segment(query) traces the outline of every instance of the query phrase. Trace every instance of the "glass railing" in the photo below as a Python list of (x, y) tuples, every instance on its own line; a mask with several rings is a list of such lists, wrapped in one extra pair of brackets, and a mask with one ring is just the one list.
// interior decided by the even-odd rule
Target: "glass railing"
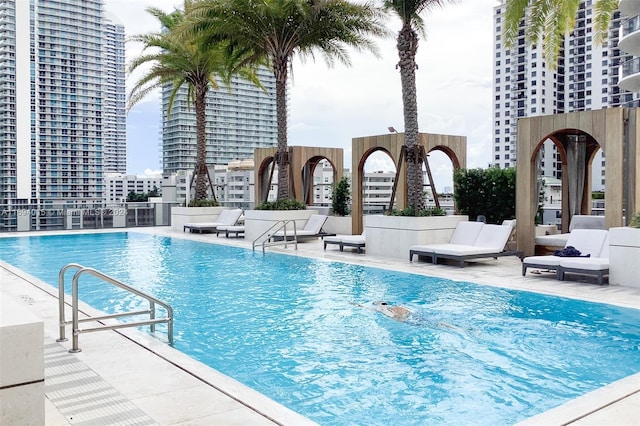
[(640, 30), (640, 15), (638, 15), (627, 20), (621, 25), (622, 29), (622, 37), (624, 37), (637, 31)]
[(99, 204), (79, 207), (60, 204), (54, 204), (45, 206), (35, 205), (0, 205), (0, 232), (36, 231), (86, 229), (99, 229), (162, 226), (169, 226), (171, 221), (171, 207), (179, 205), (175, 203), (142, 203)]
[(640, 73), (640, 57), (637, 57), (625, 62), (621, 66), (621, 79)]

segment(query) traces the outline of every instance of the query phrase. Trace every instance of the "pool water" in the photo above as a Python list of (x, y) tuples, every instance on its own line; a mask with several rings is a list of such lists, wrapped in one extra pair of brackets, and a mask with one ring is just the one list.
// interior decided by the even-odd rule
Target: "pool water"
[[(176, 348), (321, 424), (334, 425), (514, 424), (597, 388), (640, 371), (640, 312), (636, 310), (354, 265), (272, 253), (262, 254), (239, 248), (135, 233), (99, 234), (8, 238), (0, 239), (1, 259), (57, 287), (57, 274), (64, 265), (74, 262), (97, 269), (170, 303), (174, 310)], [(106, 312), (128, 311), (145, 306), (139, 299), (110, 288), (87, 276), (80, 280), (80, 299)], [(376, 300), (407, 306), (414, 312), (407, 322), (399, 322), (364, 307)]]

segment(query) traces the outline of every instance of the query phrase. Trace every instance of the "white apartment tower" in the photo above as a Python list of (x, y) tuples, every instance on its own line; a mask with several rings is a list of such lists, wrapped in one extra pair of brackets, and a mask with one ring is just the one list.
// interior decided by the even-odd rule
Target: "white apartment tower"
[(126, 92), (125, 69), (125, 27), (116, 17), (105, 11), (103, 55), (104, 61), (103, 67), (104, 71), (104, 95), (103, 120), (104, 128), (103, 137), (104, 165), (103, 169), (104, 173), (126, 173), (127, 163), (126, 134)]
[[(0, 89), (0, 203), (3, 213), (0, 219), (0, 230), (16, 229), (16, 210), (26, 212), (61, 204), (79, 206), (103, 203), (103, 169), (105, 158), (105, 132), (110, 128), (109, 115), (109, 102), (105, 102), (105, 93), (119, 92), (105, 84), (105, 75), (110, 75), (110, 63), (119, 64), (124, 60), (124, 48), (113, 53), (105, 42), (105, 25), (102, 0), (5, 0), (0, 3), (0, 71), (2, 78)], [(40, 213), (31, 218), (31, 229), (55, 229), (62, 224), (63, 219)], [(111, 86), (120, 84), (124, 87), (123, 80), (115, 80)]]
[[(494, 133), (492, 166), (501, 168), (514, 167), (516, 163), (517, 131), (517, 119), (524, 117), (556, 114), (620, 106), (638, 106), (640, 98), (637, 93), (624, 92), (618, 88), (619, 65), (630, 58), (617, 47), (620, 29), (624, 21), (618, 11), (614, 14), (607, 41), (604, 45), (596, 44), (593, 29), (594, 8), (593, 0), (583, 1), (578, 12), (574, 31), (565, 37), (556, 70), (546, 67), (541, 47), (536, 44), (530, 45), (526, 43), (523, 25), (514, 44), (509, 50), (503, 45), (502, 34), (505, 9), (505, 0), (494, 8)], [(542, 175), (560, 178), (560, 165), (556, 158), (556, 149), (549, 141), (544, 147), (541, 156)], [(604, 190), (604, 157), (600, 150), (593, 162), (592, 190)]]
[[(206, 120), (207, 164), (225, 165), (236, 159), (252, 158), (255, 148), (277, 146), (277, 127), (275, 93), (275, 78), (269, 68), (259, 68), (258, 76), (266, 91), (243, 79), (234, 77), (230, 88), (222, 87), (217, 90), (209, 90), (207, 97)], [(193, 170), (196, 162), (196, 122), (194, 105), (187, 103), (187, 87), (182, 88), (175, 98), (170, 115), (166, 115), (172, 86), (167, 86), (163, 88), (162, 99), (163, 122), (162, 141), (163, 173), (167, 175), (182, 170)]]

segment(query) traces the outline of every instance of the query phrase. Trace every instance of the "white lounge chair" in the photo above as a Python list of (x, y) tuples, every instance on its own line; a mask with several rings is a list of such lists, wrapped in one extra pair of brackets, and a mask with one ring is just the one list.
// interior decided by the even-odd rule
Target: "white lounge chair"
[[(298, 241), (302, 238), (321, 237), (327, 234), (322, 231), (322, 229), (328, 217), (327, 215), (313, 214), (307, 221), (303, 229), (296, 231), (294, 237), (294, 230), (287, 229), (286, 236), (287, 240), (291, 240), (297, 237)], [(275, 241), (285, 239), (285, 232), (281, 230), (272, 234), (269, 238)]]
[(557, 273), (558, 279), (563, 280), (565, 279), (565, 272), (583, 275), (592, 275), (596, 276), (599, 285), (604, 285), (604, 276), (609, 274), (609, 243), (608, 232), (606, 237), (601, 250), (599, 254), (595, 257), (581, 258), (583, 257), (569, 257), (561, 258)]
[(432, 258), (432, 263), (436, 264), (434, 254), (437, 248), (438, 249), (454, 246), (465, 245), (473, 245), (484, 225), (482, 222), (475, 222), (463, 221), (458, 223), (448, 243), (431, 244), (421, 245), (414, 245), (410, 247), (410, 261), (413, 261), (413, 255), (424, 256), (428, 256)]
[(340, 251), (344, 251), (344, 247), (353, 247), (357, 249), (357, 253), (361, 253), (364, 248), (365, 248), (366, 244), (365, 231), (361, 235), (344, 235), (328, 236), (323, 238), (324, 246), (324, 250), (326, 250), (328, 244), (334, 244), (339, 246)]
[(216, 231), (218, 235), (223, 232), (224, 232), (226, 238), (230, 238), (231, 235), (233, 235), (237, 238), (240, 238), (240, 236), (244, 237), (245, 230), (245, 226), (243, 225), (234, 225), (228, 226), (224, 225), (226, 226), (218, 226), (216, 230)]
[(495, 258), (503, 256), (514, 255), (521, 257), (523, 253), (512, 250), (506, 250), (506, 246), (510, 236), (513, 231), (513, 227), (509, 225), (484, 224), (476, 239), (472, 245), (467, 245), (459, 244), (436, 248), (433, 255), (433, 261), (436, 265), (439, 258), (458, 260), (460, 267), (464, 267), (465, 261), (482, 258)]
[(436, 249), (441, 249), (449, 247), (457, 247), (461, 245), (470, 246), (475, 242), (484, 225), (484, 222), (471, 222), (466, 221), (458, 223), (448, 243), (441, 243), (421, 245), (415, 245), (410, 247), (410, 261), (413, 261), (413, 257), (414, 255), (431, 257), (432, 263), (436, 264), (435, 253)]
[(574, 215), (571, 220), (569, 228), (569, 233), (537, 236), (535, 238), (536, 253), (542, 255), (553, 253), (556, 249), (561, 249), (565, 247), (570, 234), (575, 229), (594, 229), (605, 230), (605, 225), (604, 216), (584, 215)]
[(458, 260), (461, 268), (466, 260), (491, 257), (496, 258), (501, 256), (512, 255), (522, 256), (521, 252), (505, 249), (508, 241), (514, 230), (511, 222), (507, 222), (503, 225), (488, 225), (481, 222), (459, 222), (451, 238), (449, 243), (441, 244), (415, 245), (410, 247), (410, 262), (414, 255), (431, 256), (432, 263), (436, 265), (438, 258)]
[(186, 232), (187, 228), (191, 232), (197, 232), (201, 233), (206, 232), (212, 232), (217, 230), (218, 226), (230, 226), (236, 224), (242, 214), (242, 209), (225, 209), (220, 212), (216, 222), (189, 223), (183, 224), (183, 232)]
[[(579, 251), (583, 255), (598, 256), (602, 250), (604, 242), (608, 235), (608, 231), (604, 230), (590, 229), (575, 229), (570, 233), (564, 248), (571, 246)], [(559, 267), (562, 260), (568, 258), (552, 255), (540, 255), (536, 256), (530, 256), (523, 259), (522, 268), (522, 275), (525, 276), (528, 268), (537, 268), (556, 271), (556, 278), (560, 279), (560, 272)]]

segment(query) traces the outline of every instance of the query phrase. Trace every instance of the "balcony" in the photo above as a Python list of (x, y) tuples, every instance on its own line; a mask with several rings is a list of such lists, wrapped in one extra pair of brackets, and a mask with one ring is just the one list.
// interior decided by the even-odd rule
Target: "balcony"
[(640, 56), (640, 15), (638, 15), (625, 21), (621, 26), (620, 31), (620, 39), (618, 43), (618, 49), (635, 56)]
[(620, 79), (618, 83), (618, 86), (625, 91), (636, 92), (640, 91), (640, 56), (632, 59), (621, 64), (620, 69)]
[(640, 3), (636, 0), (620, 0), (618, 7), (621, 13), (626, 16), (634, 16), (640, 14)]

